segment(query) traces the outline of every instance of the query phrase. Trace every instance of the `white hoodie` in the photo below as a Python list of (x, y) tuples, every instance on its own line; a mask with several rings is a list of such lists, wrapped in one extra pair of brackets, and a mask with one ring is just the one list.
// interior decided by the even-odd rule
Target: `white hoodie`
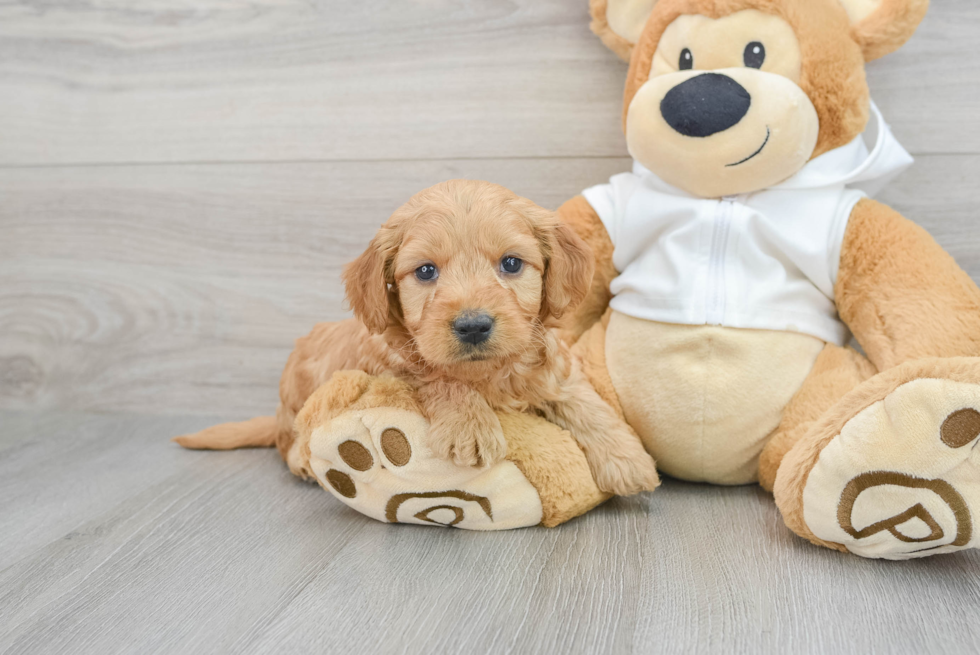
[(837, 314), (834, 292), (843, 238), (851, 212), (859, 200), (880, 190), (914, 161), (893, 135), (873, 102), (871, 112), (877, 123), (877, 141), (870, 153), (861, 135), (848, 144), (817, 157), (785, 182), (761, 191), (716, 200), (698, 198), (667, 184), (637, 162), (633, 171), (612, 177), (609, 183), (586, 189), (583, 194), (602, 220), (615, 247), (613, 261), (620, 274), (611, 284), (613, 310), (638, 318), (674, 324), (709, 325), (800, 332), (842, 346), (850, 335)]

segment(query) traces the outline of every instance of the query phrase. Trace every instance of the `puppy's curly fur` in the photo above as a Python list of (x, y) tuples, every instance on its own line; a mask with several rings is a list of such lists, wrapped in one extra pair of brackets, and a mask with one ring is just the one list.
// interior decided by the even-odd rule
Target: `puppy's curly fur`
[[(490, 465), (506, 456), (506, 444), (495, 411), (535, 412), (570, 431), (583, 448), (600, 490), (625, 495), (654, 488), (658, 483), (655, 465), (629, 427), (597, 395), (558, 332), (558, 319), (581, 301), (589, 290), (594, 270), (593, 256), (587, 245), (554, 214), (498, 185), (455, 179), (419, 192), (391, 216), (364, 252), (343, 271), (348, 299), (356, 318), (345, 322), (320, 324), (297, 343), (281, 378), (276, 445), (295, 474), (310, 476), (290, 453), (294, 440), (294, 419), (311, 393), (339, 370), (359, 369), (371, 374), (391, 374), (412, 382), (429, 422), (432, 451), (461, 465)], [(460, 337), (458, 318), (479, 315), (490, 327), (482, 341), (472, 343)], [(205, 447), (193, 435), (180, 441), (183, 445)]]

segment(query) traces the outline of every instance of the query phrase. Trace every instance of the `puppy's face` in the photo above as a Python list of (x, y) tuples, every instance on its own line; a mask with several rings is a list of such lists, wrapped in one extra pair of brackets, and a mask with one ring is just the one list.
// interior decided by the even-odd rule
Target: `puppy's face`
[(395, 258), (394, 273), (405, 327), (415, 340), (419, 352), (428, 363), (443, 367), (462, 362), (508, 358), (528, 349), (534, 336), (544, 289), (545, 261), (540, 244), (525, 216), (501, 208), (496, 212), (466, 212), (460, 207), (448, 213), (437, 211), (420, 216), (407, 234)]
[[(345, 271), (349, 299), (358, 317), (376, 333), (394, 326), (408, 333), (415, 351), (430, 365), (463, 377), (476, 375), (532, 352), (544, 320), (559, 315), (584, 297), (591, 281), (593, 266), (591, 251), (552, 214), (498, 186), (483, 183), (454, 181), (425, 190), (393, 215), (365, 254)], [(376, 292), (366, 294), (368, 285)]]

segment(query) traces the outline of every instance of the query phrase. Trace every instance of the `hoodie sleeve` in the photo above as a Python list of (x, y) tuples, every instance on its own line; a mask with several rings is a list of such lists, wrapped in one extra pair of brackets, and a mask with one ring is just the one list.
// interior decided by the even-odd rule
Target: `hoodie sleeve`
[(637, 182), (637, 177), (632, 173), (625, 173), (611, 177), (609, 183), (594, 186), (584, 190), (582, 194), (598, 215), (605, 227), (613, 244), (617, 244), (627, 205)]

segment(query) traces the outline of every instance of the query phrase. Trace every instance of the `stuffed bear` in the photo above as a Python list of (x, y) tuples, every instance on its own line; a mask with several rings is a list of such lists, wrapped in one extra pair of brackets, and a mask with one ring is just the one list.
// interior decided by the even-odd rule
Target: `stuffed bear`
[[(592, 360), (587, 369), (597, 389), (624, 414), (664, 473), (681, 479), (727, 485), (757, 482), (771, 492), (789, 528), (812, 543), (869, 557), (905, 559), (978, 546), (971, 517), (980, 510), (980, 458), (975, 453), (980, 425), (980, 290), (926, 232), (870, 196), (911, 163), (868, 96), (864, 63), (896, 50), (911, 36), (926, 12), (925, 0), (592, 0), (593, 30), (630, 65), (624, 99), (624, 132), (634, 168), (568, 202), (558, 211), (594, 249), (598, 262), (593, 291), (568, 330)], [(852, 334), (865, 354), (846, 346)]]

